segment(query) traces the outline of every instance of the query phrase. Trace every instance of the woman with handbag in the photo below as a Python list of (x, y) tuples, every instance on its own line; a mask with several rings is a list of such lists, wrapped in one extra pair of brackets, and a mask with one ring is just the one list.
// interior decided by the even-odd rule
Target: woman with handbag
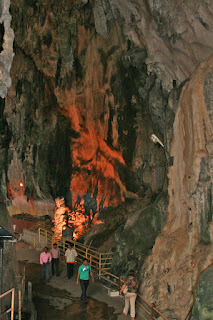
[(120, 294), (124, 293), (125, 297), (125, 306), (123, 312), (126, 316), (128, 314), (129, 306), (130, 304), (130, 315), (132, 320), (136, 319), (135, 318), (135, 304), (137, 296), (138, 284), (138, 282), (135, 277), (134, 270), (130, 270), (128, 274), (128, 276), (123, 285), (120, 291)]

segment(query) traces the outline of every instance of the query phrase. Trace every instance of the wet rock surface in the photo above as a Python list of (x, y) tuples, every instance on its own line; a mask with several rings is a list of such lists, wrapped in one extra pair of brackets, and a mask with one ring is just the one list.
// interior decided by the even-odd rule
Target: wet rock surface
[(160, 196), (156, 200), (153, 204), (144, 207), (146, 208), (133, 211), (128, 216), (126, 223), (118, 228), (115, 233), (115, 250), (112, 270), (118, 275), (125, 274), (129, 270), (134, 270), (138, 278), (140, 278), (140, 271), (143, 264), (146, 258), (150, 253), (156, 240), (156, 236), (161, 233), (167, 218), (166, 214), (168, 203), (168, 198), (167, 194), (162, 192)]
[(212, 285), (213, 279), (213, 266), (212, 266), (203, 272), (196, 287), (195, 296), (195, 302), (192, 311), (192, 315), (191, 319), (195, 320), (202, 319), (211, 319), (213, 315), (212, 304), (213, 306), (213, 289)]

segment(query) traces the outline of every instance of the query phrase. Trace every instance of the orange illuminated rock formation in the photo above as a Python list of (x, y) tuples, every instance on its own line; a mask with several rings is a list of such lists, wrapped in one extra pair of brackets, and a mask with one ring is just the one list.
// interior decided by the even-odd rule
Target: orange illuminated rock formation
[[(90, 228), (94, 225), (104, 223), (100, 220), (98, 220), (99, 212), (93, 213), (92, 208), (87, 215), (85, 208), (83, 199), (81, 199), (80, 203), (76, 206), (74, 210), (70, 210), (70, 208), (65, 205), (64, 198), (58, 198), (55, 200), (56, 206), (54, 212), (54, 219), (52, 220), (54, 224), (53, 231), (56, 241), (60, 241), (62, 238), (69, 240), (76, 240), (80, 238), (84, 233), (88, 232)], [(71, 235), (69, 234), (69, 230), (73, 234)]]

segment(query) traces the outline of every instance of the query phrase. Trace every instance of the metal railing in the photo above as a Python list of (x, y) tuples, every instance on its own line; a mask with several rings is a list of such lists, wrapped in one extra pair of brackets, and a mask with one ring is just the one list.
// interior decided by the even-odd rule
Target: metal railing
[[(48, 245), (53, 245), (53, 243), (57, 243), (61, 253), (61, 255), (65, 255), (65, 252), (68, 246), (67, 242), (71, 242), (76, 250), (78, 254), (78, 259), (86, 257), (88, 259), (89, 263), (93, 269), (97, 272), (99, 280), (101, 279), (119, 288), (120, 289), (123, 282), (125, 282), (121, 278), (116, 276), (109, 272), (112, 263), (113, 255), (111, 252), (105, 253), (101, 253), (97, 251), (97, 249), (82, 244), (76, 241), (71, 240), (67, 239), (62, 239), (62, 241), (57, 241), (53, 233), (49, 231), (42, 228), (37, 229), (37, 234), (34, 240), (34, 246), (35, 248), (37, 243), (45, 242)], [(160, 311), (155, 308), (155, 303), (152, 304), (147, 301), (138, 293), (136, 302), (150, 317), (151, 319), (156, 320), (156, 316), (159, 315), (165, 320), (168, 320)]]
[(10, 312), (10, 319), (13, 320), (14, 318), (14, 305), (15, 289), (13, 288), (4, 293), (0, 295), (0, 300), (3, 300), (1, 299), (10, 294), (11, 294), (11, 301), (10, 308), (8, 309), (3, 313), (0, 315), (6, 314), (4, 313), (9, 314)]
[(72, 243), (73, 244), (73, 248), (77, 251), (78, 255), (77, 259), (87, 258), (89, 263), (93, 269), (97, 272), (99, 279), (100, 279), (102, 273), (105, 271), (109, 270), (111, 265), (111, 261), (113, 257), (111, 252), (103, 253), (98, 252), (95, 248), (91, 247), (91, 245), (87, 246), (76, 241), (71, 240), (67, 239), (63, 239), (59, 242), (54, 236), (54, 234), (47, 230), (40, 228), (37, 230), (37, 234), (34, 240), (34, 247), (36, 247), (37, 243), (45, 243), (49, 246), (53, 246), (53, 243), (57, 243), (61, 255), (64, 256), (66, 251), (68, 247), (68, 243)]
[[(157, 315), (161, 316), (164, 320), (168, 320), (160, 311), (155, 308), (155, 304), (153, 303), (151, 304), (138, 293), (137, 294), (137, 298), (136, 303), (149, 315), (151, 319), (156, 320), (157, 320), (156, 317)], [(124, 282), (124, 280), (120, 277), (116, 276), (113, 274), (107, 271), (106, 271), (104, 272), (103, 272), (100, 278), (110, 283), (115, 286), (119, 289), (121, 288)]]

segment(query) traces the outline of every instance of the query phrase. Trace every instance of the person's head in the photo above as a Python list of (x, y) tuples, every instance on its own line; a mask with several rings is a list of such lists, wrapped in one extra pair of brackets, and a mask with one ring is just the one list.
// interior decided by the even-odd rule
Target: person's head
[(54, 249), (58, 248), (57, 247), (57, 243), (54, 243), (53, 246)]
[(135, 278), (135, 274), (134, 270), (129, 270), (128, 275), (129, 276), (134, 276)]
[(88, 261), (85, 257), (83, 260), (83, 264), (85, 267), (88, 263)]
[(47, 253), (48, 251), (48, 247), (44, 247), (44, 252)]
[(72, 249), (72, 245), (69, 241), (68, 246), (69, 247), (67, 248)]

